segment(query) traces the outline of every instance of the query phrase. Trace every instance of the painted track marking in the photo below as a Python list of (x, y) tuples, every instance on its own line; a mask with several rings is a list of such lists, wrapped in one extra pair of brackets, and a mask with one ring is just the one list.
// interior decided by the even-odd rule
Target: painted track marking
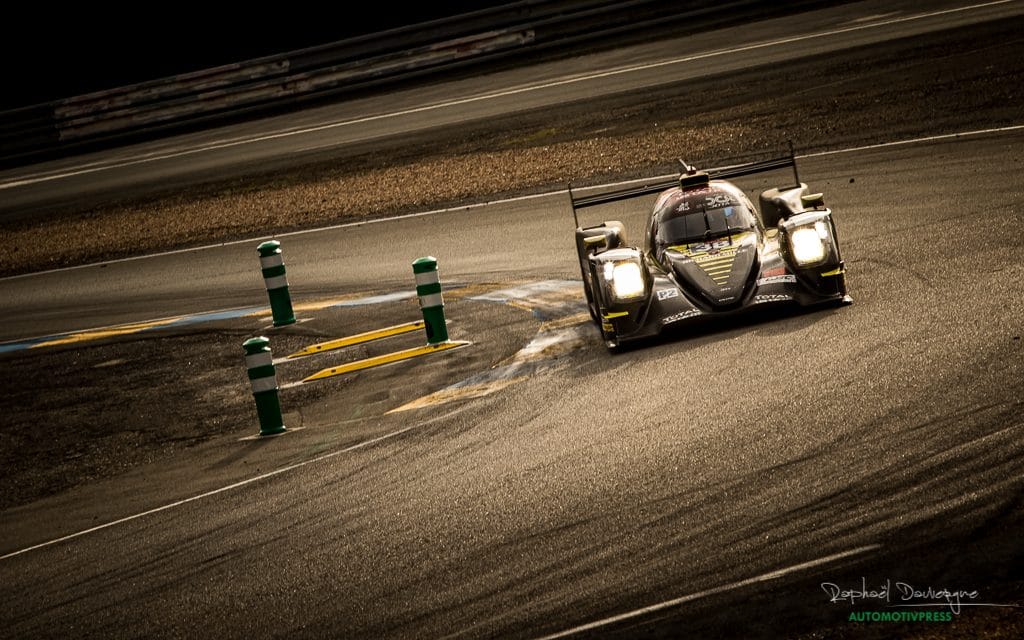
[(0, 557), (0, 561), (15, 557), (32, 551), (50, 546), (122, 524), (223, 493), (279, 475), (303, 467), (347, 453), (361, 449), (398, 436), (416, 428), (421, 425), (412, 425), (393, 432), (352, 445), (343, 449), (274, 470), (254, 477), (136, 514), (131, 515), (87, 529), (8, 553)]
[[(567, 188), (546, 192), (425, 211), (389, 217), (333, 225), (277, 234), (273, 238), (291, 237), (374, 224), (378, 224), (448, 213), (460, 212), (498, 205), (568, 194)], [(154, 253), (74, 266), (3, 277), (0, 282), (94, 267), (104, 264), (114, 264), (221, 248), (231, 246), (254, 243), (269, 239), (270, 235)], [(864, 150), (971, 137), (1024, 130), (1024, 124), (937, 135), (813, 153), (795, 156), (799, 159), (826, 156)], [(679, 174), (665, 175), (619, 181), (574, 189), (574, 192), (597, 191), (675, 177)]]
[[(117, 336), (128, 335), (161, 329), (174, 329), (206, 322), (237, 319), (246, 317), (269, 318), (272, 309), (265, 306), (258, 306), (197, 313), (94, 328), (82, 329), (43, 336), (32, 337), (0, 342), (0, 353), (79, 343)], [(312, 312), (330, 308), (363, 306), (403, 301), (415, 297), (415, 291), (399, 291), (385, 294), (354, 294), (329, 299), (296, 303), (293, 307), (296, 312)], [(303, 318), (298, 322), (306, 322), (311, 318)], [(459, 288), (453, 288), (453, 292), (458, 292)]]
[(647, 615), (687, 603), (723, 593), (774, 580), (792, 574), (881, 548), (880, 544), (872, 544), (812, 560), (736, 582), (687, 595), (579, 626), (561, 632), (541, 637), (536, 640), (554, 640), (601, 628), (620, 622)]
[[(0, 556), (2, 560), (90, 533), (175, 507), (239, 487), (297, 468), (390, 438), (415, 428), (412, 426), (357, 445), (284, 468), (165, 506), (127, 517), (86, 530)], [(990, 134), (1024, 130), (1024, 124), (1004, 127), (940, 135), (823, 152), (799, 156), (798, 158), (827, 156), (856, 151)], [(403, 216), (356, 223), (350, 223), (317, 229), (300, 231), (281, 235), (287, 236), (365, 224), (387, 222), (392, 220), (488, 206), (503, 203), (567, 193), (566, 189), (542, 194), (537, 194), (461, 207), (431, 211)], [(168, 255), (224, 246), (228, 244), (251, 243), (252, 239), (234, 242), (123, 259), (122, 261), (138, 260), (159, 255)], [(596, 186), (591, 189), (608, 188), (655, 179), (672, 177), (673, 175), (626, 181)], [(76, 267), (12, 276), (7, 279), (28, 277), (34, 275), (84, 268), (92, 265), (82, 265)]]

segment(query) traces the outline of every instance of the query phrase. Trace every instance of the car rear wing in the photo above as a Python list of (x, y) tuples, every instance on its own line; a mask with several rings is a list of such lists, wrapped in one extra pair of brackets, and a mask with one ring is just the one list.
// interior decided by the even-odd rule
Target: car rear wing
[[(660, 192), (673, 187), (679, 186), (686, 177), (697, 173), (696, 169), (683, 163), (688, 170), (676, 178), (639, 186), (579, 197), (574, 197), (571, 183), (567, 186), (576, 227), (580, 228), (576, 210)], [(787, 167), (792, 167), (796, 186), (800, 185), (798, 170), (791, 142), (789, 156), (755, 162), (714, 168), (700, 171), (708, 175), (708, 179), (726, 179), (774, 170)]]

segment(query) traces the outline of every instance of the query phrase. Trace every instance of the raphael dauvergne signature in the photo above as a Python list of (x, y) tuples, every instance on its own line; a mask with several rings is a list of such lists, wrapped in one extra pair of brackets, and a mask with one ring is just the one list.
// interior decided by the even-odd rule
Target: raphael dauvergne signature
[(822, 588), (829, 598), (830, 603), (869, 604), (883, 604), (889, 607), (948, 607), (953, 614), (958, 615), (964, 606), (987, 607), (996, 607), (1013, 606), (978, 602), (981, 593), (976, 589), (965, 589), (914, 585), (906, 582), (889, 579), (877, 584), (868, 585), (866, 578), (862, 578), (861, 584), (848, 587), (829, 582), (820, 583)]

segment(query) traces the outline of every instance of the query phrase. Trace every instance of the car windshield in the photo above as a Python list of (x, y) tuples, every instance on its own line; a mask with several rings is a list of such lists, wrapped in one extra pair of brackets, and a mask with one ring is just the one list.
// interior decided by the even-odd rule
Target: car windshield
[(752, 216), (746, 207), (731, 203), (728, 207), (712, 208), (702, 207), (674, 213), (673, 217), (663, 218), (657, 232), (657, 242), (662, 247), (699, 242), (715, 237), (727, 235), (731, 232), (752, 229), (755, 223)]

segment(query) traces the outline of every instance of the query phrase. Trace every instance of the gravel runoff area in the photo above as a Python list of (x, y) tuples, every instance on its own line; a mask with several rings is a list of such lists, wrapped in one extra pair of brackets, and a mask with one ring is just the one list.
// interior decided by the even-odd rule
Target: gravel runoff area
[(0, 225), (10, 251), (0, 253), (0, 275), (9, 275), (337, 223), (491, 200), (497, 198), (616, 179), (668, 173), (678, 168), (677, 157), (706, 166), (781, 154), (792, 139), (799, 154), (878, 142), (882, 131), (888, 140), (1020, 124), (1024, 56), (1019, 55), (1024, 33), (1024, 20), (1017, 19), (832, 54), (826, 59), (812, 58), (781, 67), (766, 67), (534, 112), (529, 112), (454, 129), (439, 129), (385, 143), (382, 148), (340, 151), (342, 155), (286, 171), (212, 183), (139, 199), (111, 202), (85, 210), (65, 209), (45, 216)]

